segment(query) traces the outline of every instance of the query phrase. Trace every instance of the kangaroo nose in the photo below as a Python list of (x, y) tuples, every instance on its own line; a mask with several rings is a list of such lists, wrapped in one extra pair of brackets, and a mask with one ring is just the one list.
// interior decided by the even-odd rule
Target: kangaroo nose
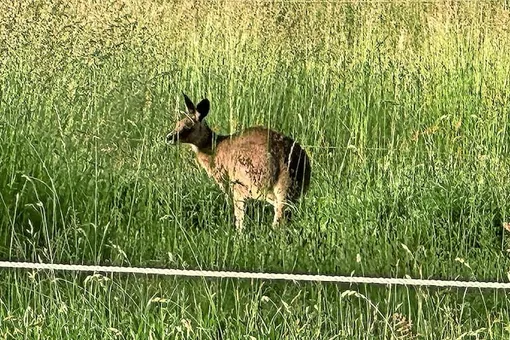
[(170, 133), (166, 136), (166, 140), (168, 144), (175, 144), (177, 139), (177, 134), (172, 132), (173, 133)]

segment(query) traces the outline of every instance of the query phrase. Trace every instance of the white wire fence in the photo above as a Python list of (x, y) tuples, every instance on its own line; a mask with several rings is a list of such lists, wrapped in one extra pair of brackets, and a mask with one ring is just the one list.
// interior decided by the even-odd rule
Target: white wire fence
[(351, 284), (366, 284), (412, 286), (454, 288), (499, 289), (510, 289), (510, 282), (492, 282), (470, 281), (445, 280), (404, 278), (388, 278), (349, 276), (299, 274), (246, 272), (222, 271), (194, 270), (176, 269), (133, 267), (109, 266), (64, 264), (42, 263), (20, 262), (0, 261), (0, 268), (9, 269), (22, 269), (81, 272), (89, 272), (131, 274), (171, 276), (211, 278), (249, 279), (264, 280), (280, 280), (296, 282), (304, 281), (309, 282), (325, 282)]

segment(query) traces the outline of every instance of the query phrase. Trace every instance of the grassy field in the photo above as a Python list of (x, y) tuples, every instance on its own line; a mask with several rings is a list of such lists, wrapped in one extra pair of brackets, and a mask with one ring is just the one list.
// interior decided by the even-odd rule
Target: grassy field
[[(508, 281), (510, 243), (501, 226), (510, 219), (510, 9), (507, 1), (357, 2), (274, 2), (119, 0), (95, 1), (17, 0), (0, 3), (0, 258), (24, 261), (323, 274)], [(158, 339), (163, 338), (240, 339), (349, 339), (354, 338), (501, 339), (510, 337), (509, 299), (504, 291), (489, 291), (226, 280), (212, 280), (115, 275), (94, 275), (2, 270), (0, 277), (0, 338)], [(312, 188), (296, 211), (294, 221), (279, 230), (271, 227), (273, 208), (259, 203), (250, 204), (244, 234), (234, 232), (232, 204), (196, 164), (189, 147), (169, 148), (163, 141), (184, 107), (181, 90), (197, 101), (206, 95), (213, 103), (207, 122), (221, 134), (257, 124), (270, 126), (292, 136), (305, 147), (313, 162)]]

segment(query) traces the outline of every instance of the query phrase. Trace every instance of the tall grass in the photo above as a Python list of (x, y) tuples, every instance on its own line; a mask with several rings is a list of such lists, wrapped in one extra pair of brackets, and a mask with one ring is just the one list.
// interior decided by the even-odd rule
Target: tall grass
[[(509, 146), (510, 12), (506, 1), (371, 2), (87, 1), (5, 1), (0, 8), (0, 259), (70, 263), (91, 263), (144, 266), (363, 275), (505, 281), (509, 277), (508, 244), (501, 225), (509, 219)], [(6, 338), (319, 338), (408, 338), (509, 337), (508, 300), (503, 292), (306, 284), (111, 276), (4, 271), (0, 281), (0, 334)], [(272, 209), (262, 204), (251, 204), (245, 234), (234, 232), (231, 203), (196, 164), (188, 148), (168, 148), (163, 141), (183, 106), (181, 90), (196, 100), (206, 96), (213, 102), (208, 124), (225, 134), (259, 123), (293, 136), (309, 151), (313, 168), (312, 187), (288, 226), (271, 229)]]

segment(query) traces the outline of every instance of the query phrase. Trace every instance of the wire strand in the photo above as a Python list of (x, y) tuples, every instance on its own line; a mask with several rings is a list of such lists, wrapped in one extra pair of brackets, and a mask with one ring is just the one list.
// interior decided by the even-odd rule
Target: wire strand
[(11, 269), (28, 269), (85, 272), (93, 272), (135, 274), (191, 277), (214, 278), (249, 279), (268, 280), (280, 280), (297, 282), (301, 281), (312, 282), (324, 282), (358, 284), (398, 285), (407, 286), (444, 287), (465, 288), (492, 289), (510, 289), (510, 283), (498, 282), (465, 281), (447, 280), (422, 279), (404, 278), (384, 278), (352, 276), (341, 276), (298, 274), (274, 273), (245, 272), (223, 271), (193, 270), (154, 268), (87, 265), (64, 264), (42, 263), (18, 262), (0, 261), (0, 268)]

